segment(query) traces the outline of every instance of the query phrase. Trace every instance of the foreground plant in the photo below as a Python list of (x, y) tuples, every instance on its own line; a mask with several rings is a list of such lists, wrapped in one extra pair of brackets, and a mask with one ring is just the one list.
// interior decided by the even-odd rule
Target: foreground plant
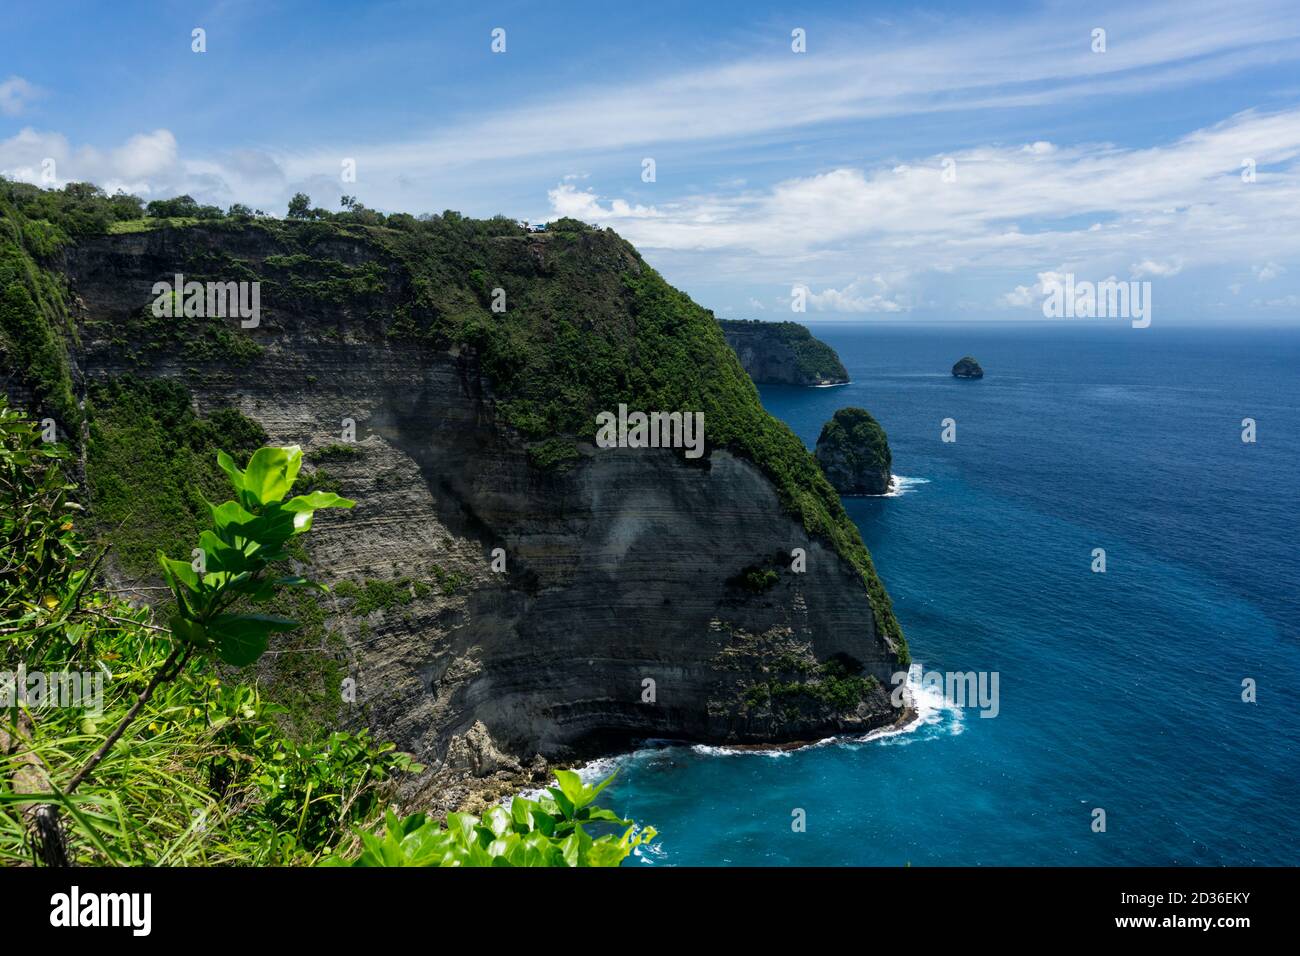
[(218, 452), (218, 462), (229, 477), (238, 498), (210, 508), (214, 529), (202, 531), (191, 562), (174, 560), (159, 551), (158, 558), (177, 605), (169, 623), (175, 646), (118, 726), (64, 788), (64, 794), (72, 794), (123, 734), (161, 682), (173, 680), (195, 651), (211, 653), (227, 664), (241, 667), (253, 663), (265, 652), (270, 633), (296, 629), (298, 621), (265, 615), (229, 612), (232, 605), (245, 598), (257, 603), (271, 600), (281, 587), (314, 586), (304, 576), (266, 578), (267, 569), (291, 556), (284, 548), (292, 537), (310, 530), (314, 511), (333, 507), (352, 508), (355, 503), (332, 492), (317, 491), (285, 501), (303, 464), (300, 446), (264, 447), (254, 453), (246, 470), (240, 470), (225, 452)]
[[(80, 507), (69, 499), (76, 487), (61, 476), (67, 453), (0, 398), (0, 674), (0, 852), (0, 863), (310, 863), (355, 824), (375, 818), (392, 775), (422, 769), (390, 744), (374, 743), (366, 733), (336, 733), (320, 741), (294, 741), (278, 723), (284, 709), (261, 699), (254, 686), (222, 685), (219, 665), (252, 663), (264, 652), (268, 634), (297, 626), (295, 621), (248, 612), (283, 588), (309, 585), (305, 578), (275, 576), (292, 537), (309, 531), (315, 510), (353, 504), (328, 492), (288, 497), (303, 460), (298, 448), (261, 448), (242, 471), (223, 453), (218, 460), (234, 486), (236, 499), (210, 508), (213, 528), (203, 532), (188, 564), (159, 556), (177, 607), (167, 628), (153, 623), (151, 608), (133, 606), (92, 585), (102, 551), (89, 562), (73, 522)], [(43, 675), (110, 670), (112, 679), (97, 710), (27, 701), (3, 680), (20, 668)]]
[[(557, 783), (536, 800), (515, 796), (508, 809), (496, 805), (481, 817), (460, 813), (448, 814), (445, 826), (419, 813), (400, 819), (392, 811), (387, 812), (382, 836), (363, 831), (358, 833), (364, 848), (355, 860), (328, 857), (323, 865), (371, 867), (386, 866), (611, 867), (619, 865), (634, 849), (653, 840), (657, 834), (653, 827), (640, 828), (607, 809), (594, 806), (592, 801), (614, 780), (615, 773), (594, 786), (585, 785), (574, 771), (556, 770)], [(585, 827), (600, 824), (625, 828), (620, 837), (609, 833), (594, 838)]]

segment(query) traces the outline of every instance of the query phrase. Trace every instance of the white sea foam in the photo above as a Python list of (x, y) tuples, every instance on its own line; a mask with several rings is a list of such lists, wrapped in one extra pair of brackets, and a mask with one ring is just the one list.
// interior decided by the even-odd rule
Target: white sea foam
[[(927, 688), (922, 685), (923, 668), (914, 663), (909, 671), (905, 694), (914, 716), (908, 722), (877, 729), (858, 737), (831, 736), (798, 747), (746, 749), (704, 744), (687, 745), (693, 753), (710, 757), (753, 757), (786, 758), (801, 750), (826, 746), (840, 746), (854, 749), (866, 743), (904, 744), (930, 736), (912, 737), (913, 732), (930, 727), (955, 736), (964, 730), (963, 711), (946, 700), (942, 691), (934, 687)], [(591, 784), (603, 779), (624, 764), (639, 759), (652, 759), (669, 755), (680, 743), (668, 740), (650, 740), (641, 748), (621, 755), (598, 758), (576, 769), (583, 781)], [(521, 796), (532, 799), (544, 792), (543, 787), (522, 792)]]
[(892, 738), (889, 742), (899, 744), (912, 742), (913, 738), (906, 736), (917, 730), (946, 724), (945, 730), (953, 736), (960, 734), (964, 728), (964, 715), (962, 709), (953, 705), (939, 688), (922, 686), (923, 667), (913, 662), (908, 674), (906, 695), (911, 702), (915, 715), (907, 724), (878, 729), (858, 738), (840, 741), (847, 744), (859, 744)]
[(880, 497), (897, 497), (914, 492), (917, 486), (929, 483), (929, 479), (908, 477), (897, 475), (891, 475), (890, 490)]

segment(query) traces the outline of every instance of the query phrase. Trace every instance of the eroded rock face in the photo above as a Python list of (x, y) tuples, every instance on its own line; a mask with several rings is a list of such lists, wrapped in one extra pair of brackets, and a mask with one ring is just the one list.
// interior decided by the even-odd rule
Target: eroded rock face
[(974, 357), (968, 355), (962, 358), (955, 363), (952, 369), (952, 375), (957, 378), (978, 379), (984, 377), (984, 371)]
[(890, 491), (892, 458), (884, 430), (866, 410), (858, 408), (845, 408), (837, 411), (823, 428), (816, 445), (816, 457), (831, 484), (843, 495), (881, 495)]
[(803, 386), (846, 384), (850, 379), (838, 356), (832, 348), (814, 337), (805, 327), (793, 322), (768, 322), (745, 320), (719, 320), (728, 345), (735, 351), (744, 369), (756, 384), (777, 384)]
[[(696, 462), (668, 449), (602, 449), (579, 443), (579, 457), (561, 471), (531, 465), (525, 441), (500, 421), (492, 388), (472, 351), (393, 341), (382, 333), (403, 302), (402, 274), (395, 267), (365, 309), (264, 297), (261, 326), (244, 331), (262, 350), (242, 364), (198, 360), (169, 344), (129, 358), (115, 338), (127, 317), (150, 301), (149, 287), (215, 252), (236, 259), (255, 276), (279, 250), (264, 234), (168, 230), (88, 240), (67, 253), (66, 269), (77, 303), (82, 342), (74, 357), (79, 375), (90, 381), (127, 373), (184, 379), (201, 415), (230, 404), (262, 424), (275, 444), (302, 444), (307, 454), (338, 441), (341, 420), (355, 420), (358, 456), (329, 464), (341, 492), (358, 504), (318, 520), (310, 537), (313, 576), (323, 581), (427, 577), (433, 564), (457, 583), (432, 589), (401, 606), (357, 616), (337, 593), (325, 597), (329, 628), (345, 639), (357, 696), (351, 717), (438, 770), (480, 776), (532, 767), (620, 748), (644, 737), (743, 743), (813, 739), (834, 732), (858, 732), (899, 719), (887, 696), (898, 654), (876, 631), (860, 573), (784, 510), (770, 481), (750, 462), (713, 448)], [(808, 695), (778, 706), (755, 702), (755, 684), (794, 677), (791, 661), (822, 661), (845, 654), (881, 685), (852, 707), (838, 707)], [(387, 262), (362, 241), (335, 240), (322, 253), (348, 263)], [(777, 570), (776, 584), (757, 594), (733, 583), (743, 569), (757, 564)], [(806, 573), (790, 573), (791, 550), (806, 551)], [(503, 548), (506, 570), (494, 574), (490, 556)]]

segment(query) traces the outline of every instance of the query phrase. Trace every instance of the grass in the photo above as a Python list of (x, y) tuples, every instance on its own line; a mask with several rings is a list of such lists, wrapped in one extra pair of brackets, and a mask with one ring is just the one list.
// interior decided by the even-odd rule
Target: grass
[(112, 222), (108, 227), (108, 234), (115, 235), (137, 233), (156, 230), (165, 227), (180, 228), (194, 225), (202, 221), (196, 217), (173, 217), (155, 218), (146, 217), (142, 218)]

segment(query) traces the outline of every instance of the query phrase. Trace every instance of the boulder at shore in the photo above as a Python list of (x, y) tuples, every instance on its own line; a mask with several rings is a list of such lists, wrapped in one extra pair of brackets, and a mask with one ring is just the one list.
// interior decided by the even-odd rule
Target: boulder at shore
[(838, 410), (824, 426), (816, 445), (815, 455), (832, 486), (842, 495), (883, 495), (890, 490), (892, 457), (884, 430), (869, 412), (860, 408), (849, 407)]
[(984, 373), (982, 368), (978, 362), (974, 357), (967, 355), (954, 364), (952, 371), (953, 376), (959, 378), (978, 379), (983, 377)]

